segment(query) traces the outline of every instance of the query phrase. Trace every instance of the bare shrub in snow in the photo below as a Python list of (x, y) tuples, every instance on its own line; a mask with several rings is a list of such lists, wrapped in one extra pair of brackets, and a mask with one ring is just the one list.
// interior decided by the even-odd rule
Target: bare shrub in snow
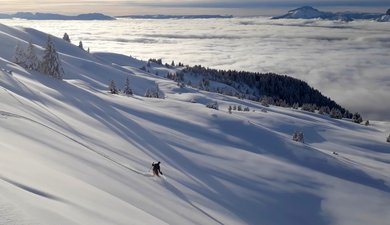
[(303, 132), (294, 132), (293, 135), (293, 140), (295, 141), (304, 143), (304, 136)]

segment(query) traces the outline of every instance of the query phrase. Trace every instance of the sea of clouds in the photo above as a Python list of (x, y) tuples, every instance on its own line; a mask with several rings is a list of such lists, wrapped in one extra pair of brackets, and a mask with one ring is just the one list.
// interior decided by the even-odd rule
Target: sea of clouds
[(81, 39), (85, 47), (95, 51), (106, 51), (120, 53), (142, 59), (160, 58), (169, 63), (173, 60), (191, 65), (201, 65), (213, 68), (243, 70), (258, 72), (272, 72), (289, 75), (303, 80), (322, 92), (353, 112), (359, 112), (363, 114), (364, 119), (390, 120), (390, 24), (370, 21), (356, 21), (348, 23), (336, 21), (304, 20), (272, 20), (260, 17), (252, 18), (214, 19), (174, 19), (160, 20), (122, 19), (114, 21), (43, 21), (1, 20), (0, 23), (36, 28), (60, 37), (66, 32), (70, 35), (72, 42), (77, 44)]

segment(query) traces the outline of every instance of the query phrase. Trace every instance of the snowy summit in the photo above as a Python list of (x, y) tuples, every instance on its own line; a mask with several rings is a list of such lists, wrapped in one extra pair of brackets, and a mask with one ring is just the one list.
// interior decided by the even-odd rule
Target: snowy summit
[[(361, 117), (355, 114), (353, 119), (341, 119), (340, 112), (333, 114), (339, 119), (331, 118), (332, 113), (309, 104), (288, 108), (281, 100), (278, 107), (271, 97), (261, 102), (249, 100), (240, 94), (240, 88), (248, 88), (243, 83), (240, 87), (229, 81), (230, 86), (217, 80), (206, 80), (202, 74), (194, 74), (202, 68), (188, 69), (180, 63), (163, 64), (160, 60), (145, 61), (113, 53), (91, 53), (71, 43), (68, 35), (58, 38), (30, 28), (12, 28), (0, 24), (0, 167), (0, 224), (8, 225), (37, 224), (75, 225), (138, 224), (227, 224), (231, 225), (252, 224), (286, 225), (299, 224), (386, 225), (390, 219), (390, 123), (371, 121), (362, 125)], [(152, 162), (156, 174), (160, 171), (159, 178), (152, 173)], [(218, 75), (207, 70), (210, 77)], [(264, 90), (273, 88), (264, 85)]]
[(381, 22), (385, 22), (386, 21), (380, 19), (384, 16), (383, 14), (375, 13), (367, 13), (345, 12), (337, 12), (335, 13), (331, 12), (327, 12), (321, 11), (310, 6), (306, 6), (288, 11), (288, 13), (284, 15), (272, 17), (272, 19), (313, 19), (336, 20), (350, 21), (355, 20), (376, 20)]

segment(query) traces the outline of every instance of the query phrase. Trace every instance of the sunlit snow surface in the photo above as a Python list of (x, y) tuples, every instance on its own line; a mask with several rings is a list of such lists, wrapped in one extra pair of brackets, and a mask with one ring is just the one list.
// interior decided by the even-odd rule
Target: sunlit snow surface
[[(189, 88), (179, 88), (175, 82), (137, 69), (146, 63), (125, 56), (109, 53), (89, 54), (60, 39), (53, 40), (63, 63), (65, 72), (64, 81), (59, 81), (33, 71), (27, 71), (11, 62), (16, 43), (21, 40), (25, 45), (30, 39), (36, 45), (39, 55), (48, 35), (31, 29), (16, 30), (0, 24), (0, 224), (11, 225), (34, 224), (79, 225), (134, 224), (167, 224), (176, 225), (220, 224), (239, 225), (246, 224), (289, 225), (293, 224), (342, 225), (386, 225), (390, 219), (390, 166), (389, 143), (384, 142), (390, 131), (390, 123), (372, 121), (368, 127), (341, 120), (335, 120), (323, 115), (276, 107), (267, 108), (268, 112), (258, 103)], [(111, 95), (107, 91), (108, 82), (113, 79), (121, 88), (127, 76), (136, 96)], [(157, 83), (166, 99), (151, 99), (142, 97), (146, 90)], [(152, 177), (149, 169), (152, 161), (161, 161), (164, 178)], [(228, 113), (227, 108), (232, 104), (247, 106), (256, 111)], [(292, 142), (291, 137), (296, 130), (305, 133), (305, 143)], [(209, 101), (219, 101), (220, 111), (204, 107)], [(154, 64), (151, 70), (168, 70)]]
[(273, 72), (290, 75), (307, 81), (313, 86), (345, 107), (353, 111), (361, 112), (365, 118), (372, 119), (390, 120), (390, 65), (390, 27), (388, 23), (380, 23), (372, 21), (356, 21), (348, 23), (336, 21), (302, 20), (270, 20), (266, 18), (235, 18), (231, 19), (213, 19), (201, 20), (197, 19), (139, 20), (122, 19), (114, 21), (41, 21), (1, 20), (2, 23), (36, 28), (60, 37), (67, 31), (73, 42), (77, 44), (80, 40), (93, 51), (104, 51), (115, 52), (134, 56), (141, 59), (160, 58), (169, 63), (173, 60), (192, 65), (199, 64), (214, 68), (244, 70), (259, 72)]

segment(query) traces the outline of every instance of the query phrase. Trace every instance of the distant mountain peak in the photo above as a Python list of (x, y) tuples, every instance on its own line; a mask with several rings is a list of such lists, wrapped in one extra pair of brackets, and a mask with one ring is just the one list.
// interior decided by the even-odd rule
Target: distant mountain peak
[(36, 12), (38, 13), (26, 12), (18, 12), (14, 14), (0, 14), (0, 19), (8, 19), (17, 18), (29, 20), (115, 20), (115, 18), (105, 15), (101, 13), (90, 13), (82, 14), (75, 16), (71, 16), (59, 14), (51, 13), (44, 13)]
[(311, 6), (304, 6), (299, 8), (298, 8), (288, 11), (288, 13), (284, 15), (276, 17), (273, 18), (276, 19), (280, 19), (284, 18), (289, 19), (300, 19), (298, 18), (307, 19), (320, 18), (324, 16), (325, 15), (330, 14), (326, 12), (323, 12)]
[(302, 6), (304, 7), (300, 7), (289, 11), (289, 12), (300, 11), (314, 11), (319, 12), (319, 10), (311, 6)]
[[(288, 13), (284, 15), (274, 17), (271, 19), (317, 19), (332, 20), (336, 20), (351, 21), (355, 19), (362, 19), (382, 21), (387, 21), (386, 15), (377, 13), (367, 13), (345, 12), (337, 12), (335, 13), (331, 12), (327, 12), (321, 11), (311, 6), (305, 6), (288, 11)], [(387, 15), (390, 15), (390, 8), (387, 12)]]

